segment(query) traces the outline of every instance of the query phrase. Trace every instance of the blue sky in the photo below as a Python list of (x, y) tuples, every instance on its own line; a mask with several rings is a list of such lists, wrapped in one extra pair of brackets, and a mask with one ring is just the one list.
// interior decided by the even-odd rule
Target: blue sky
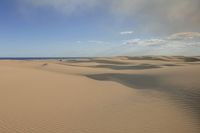
[(136, 55), (198, 55), (200, 52), (200, 24), (199, 7), (196, 5), (200, 5), (198, 0), (169, 0), (168, 2), (161, 0), (137, 0), (133, 1), (129, 0), (121, 0), (117, 1), (113, 0), (32, 0), (1, 0), (0, 5), (0, 57), (4, 57), (51, 56), (104, 56), (127, 55), (135, 56)]

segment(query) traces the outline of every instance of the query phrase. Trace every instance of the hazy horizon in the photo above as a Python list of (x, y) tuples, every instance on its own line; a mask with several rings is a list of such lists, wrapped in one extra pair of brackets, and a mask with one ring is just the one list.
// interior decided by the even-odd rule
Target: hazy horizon
[(2, 0), (0, 6), (0, 57), (92, 57), (125, 56), (142, 56), (153, 55), (176, 56), (198, 56), (200, 52), (200, 0), (117, 0), (60, 0)]

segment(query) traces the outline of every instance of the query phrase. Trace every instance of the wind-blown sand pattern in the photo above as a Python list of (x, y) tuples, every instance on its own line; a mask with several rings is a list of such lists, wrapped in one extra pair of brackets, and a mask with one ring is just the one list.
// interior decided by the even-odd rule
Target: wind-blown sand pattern
[(199, 133), (200, 119), (200, 57), (113, 57), (111, 58), (98, 58), (74, 60), (33, 60), (29, 61), (5, 60), (0, 61), (0, 132), (3, 133)]

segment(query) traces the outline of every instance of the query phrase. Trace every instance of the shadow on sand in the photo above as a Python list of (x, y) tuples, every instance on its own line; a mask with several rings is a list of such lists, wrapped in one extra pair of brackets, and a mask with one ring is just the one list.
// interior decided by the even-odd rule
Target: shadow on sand
[(157, 75), (146, 75), (126, 74), (117, 74), (107, 73), (105, 74), (85, 75), (86, 76), (90, 78), (95, 80), (106, 81), (114, 81), (129, 87), (136, 89), (145, 89), (154, 90), (165, 93), (166, 94), (173, 100), (174, 100), (181, 105), (186, 110), (191, 111), (196, 115), (197, 115), (198, 120), (200, 120), (200, 93), (199, 91), (195, 91), (194, 92), (195, 88), (187, 89), (189, 88), (184, 88), (180, 86), (175, 86), (168, 84), (162, 82), (162, 77)]
[(91, 67), (100, 68), (106, 68), (116, 70), (140, 70), (149, 69), (153, 69), (162, 68), (166, 66), (170, 67), (175, 66), (179, 66), (181, 65), (171, 64), (164, 64), (160, 65), (146, 64), (141, 64), (139, 65), (130, 65), (132, 66), (128, 65), (130, 66), (124, 65), (101, 65), (93, 66)]
[(106, 64), (110, 64), (123, 65), (127, 64), (129, 63), (117, 61), (107, 60), (92, 59), (91, 59), (87, 60), (69, 60), (66, 62), (71, 63), (95, 63)]
[(116, 65), (101, 65), (93, 66), (96, 68), (107, 68), (115, 70), (137, 70), (150, 69), (161, 68), (161, 67), (157, 65), (146, 64), (142, 64), (140, 65), (133, 65), (129, 66), (121, 65), (120, 66)]
[[(152, 69), (156, 69), (166, 67), (182, 66), (183, 65), (171, 64), (162, 64), (158, 65), (150, 64), (144, 64), (134, 65), (122, 64), (124, 65), (113, 64), (109, 63), (111, 64), (103, 64), (92, 66), (83, 66), (75, 64), (66, 64), (69, 66), (85, 67), (96, 68), (103, 68), (117, 70), (139, 70)], [(71, 61), (68, 63), (72, 63)], [(78, 64), (78, 61), (77, 62)]]
[(199, 62), (200, 60), (200, 58), (198, 57), (192, 57), (178, 56), (159, 56), (161, 57), (157, 56), (159, 57), (149, 56), (142, 56), (138, 57), (125, 57), (129, 60), (151, 60), (166, 61), (173, 61), (173, 59), (175, 59), (182, 62)]

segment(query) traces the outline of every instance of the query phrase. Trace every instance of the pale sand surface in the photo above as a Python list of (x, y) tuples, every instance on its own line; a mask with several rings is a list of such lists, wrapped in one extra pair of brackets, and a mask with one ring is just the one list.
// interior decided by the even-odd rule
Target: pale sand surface
[(133, 57), (114, 57), (112, 58), (97, 58), (85, 60), (58, 61), (54, 60), (26, 61), (0, 61), (0, 133), (199, 133), (200, 117), (200, 66), (199, 57), (192, 58), (174, 57)]

